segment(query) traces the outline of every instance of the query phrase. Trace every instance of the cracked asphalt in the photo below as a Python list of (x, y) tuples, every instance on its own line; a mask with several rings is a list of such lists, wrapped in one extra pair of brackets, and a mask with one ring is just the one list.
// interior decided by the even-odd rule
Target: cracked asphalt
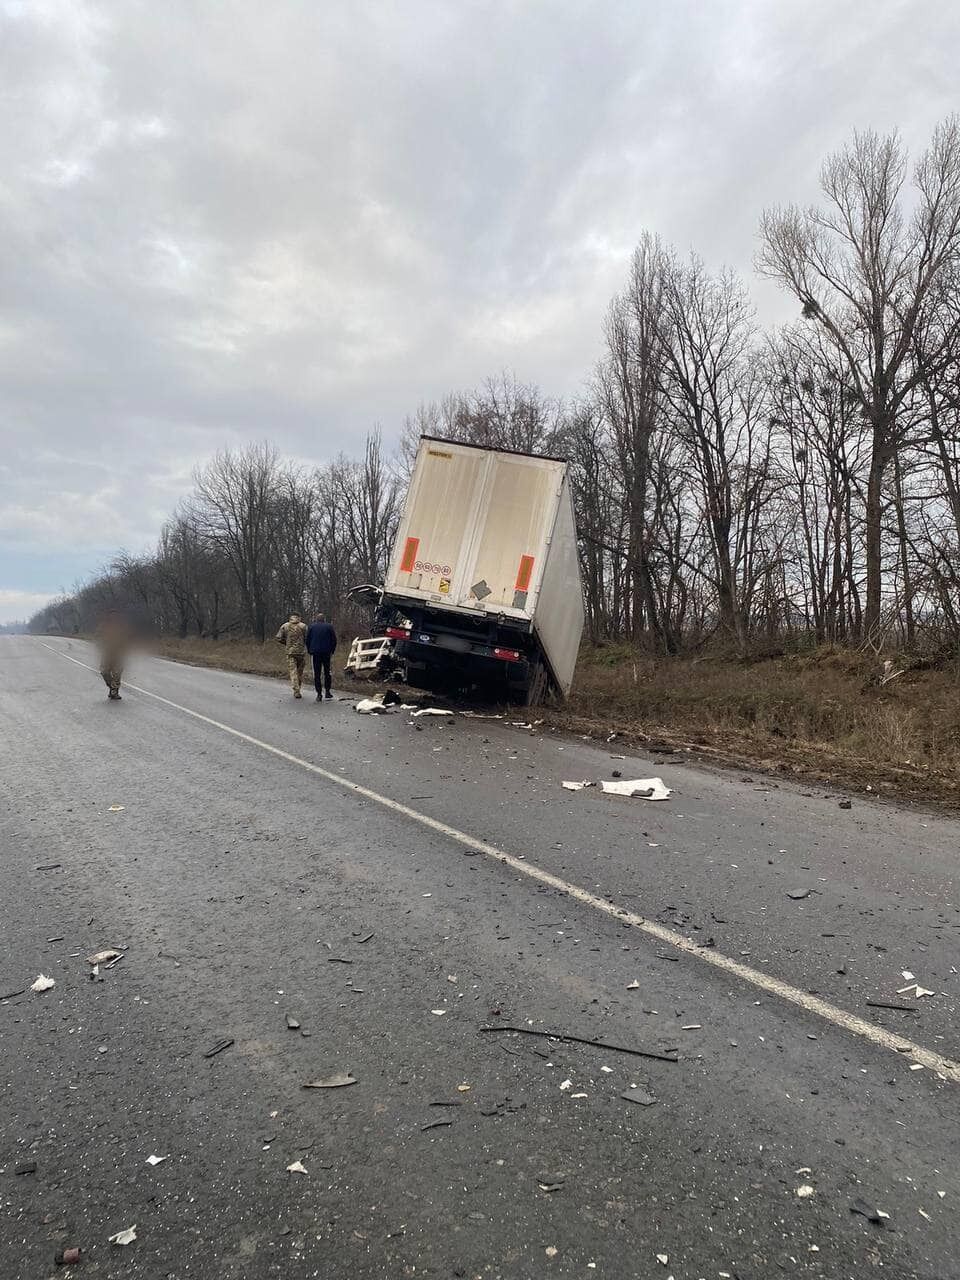
[[(488, 1277), (730, 1278), (886, 1276), (930, 1280), (957, 1278), (958, 1083), (649, 935), (454, 838), (303, 768), (308, 761), (760, 971), (953, 1061), (959, 1060), (960, 823), (859, 797), (841, 811), (839, 793), (702, 770), (676, 756), (619, 760), (618, 744), (577, 741), (495, 720), (356, 716), (349, 700), (296, 702), (279, 682), (137, 658), (127, 674), (132, 683), (288, 753), (289, 760), (127, 687), (121, 704), (108, 703), (89, 646), (78, 640), (0, 637), (0, 1276), (47, 1279), (55, 1274), (121, 1278)], [(674, 795), (658, 804), (560, 788), (562, 780), (611, 777), (662, 776)], [(510, 1025), (606, 1041), (600, 1047), (480, 1028)], [(92, 981), (87, 956), (108, 947), (124, 957)], [(303, 1084), (347, 1071), (357, 1080), (347, 1088), (303, 1089)], [(79, 1266), (59, 1268), (54, 1257), (72, 1246), (84, 1250)], [(903, 994), (905, 970), (933, 995)], [(41, 972), (57, 984), (42, 995), (28, 989)], [(111, 1246), (108, 1237), (135, 1225), (134, 1242)], [(671, 1062), (619, 1052), (614, 1045), (665, 1055)]]

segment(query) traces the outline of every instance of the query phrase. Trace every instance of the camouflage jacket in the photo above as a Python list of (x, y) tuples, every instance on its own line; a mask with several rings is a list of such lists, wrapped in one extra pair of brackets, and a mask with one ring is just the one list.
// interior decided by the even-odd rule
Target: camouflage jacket
[(305, 642), (307, 629), (306, 624), (286, 622), (280, 628), (275, 639), (285, 646), (287, 654), (294, 655), (306, 654), (306, 646)]

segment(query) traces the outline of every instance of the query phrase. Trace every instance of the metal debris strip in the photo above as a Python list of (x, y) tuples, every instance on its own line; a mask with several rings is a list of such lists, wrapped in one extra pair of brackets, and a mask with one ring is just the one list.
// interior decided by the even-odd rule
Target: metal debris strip
[(503, 1025), (505, 1026), (483, 1026), (478, 1029), (480, 1033), (517, 1033), (555, 1040), (562, 1042), (581, 1044), (606, 1050), (676, 1064), (679, 1060), (676, 1055), (618, 1045), (602, 1041), (559, 1032), (543, 1031), (525, 1027)]
[(323, 1089), (344, 1087), (355, 1084), (358, 1080), (349, 1073), (338, 1073), (331, 1076), (304, 1083), (301, 1087), (305, 1089)]
[(202, 1055), (206, 1058), (212, 1058), (235, 1044), (234, 1038), (223, 1038), (215, 1043), (213, 1046)]

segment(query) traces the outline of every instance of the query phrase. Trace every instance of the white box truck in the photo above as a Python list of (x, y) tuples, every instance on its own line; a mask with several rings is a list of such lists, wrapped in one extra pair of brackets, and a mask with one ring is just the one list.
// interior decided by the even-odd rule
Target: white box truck
[(377, 614), (378, 624), (394, 642), (394, 656), (403, 666), (409, 683), (425, 687), (452, 680), (493, 697), (506, 695), (532, 706), (551, 692), (562, 699), (570, 690), (585, 618), (573, 510), (566, 461), (422, 436)]

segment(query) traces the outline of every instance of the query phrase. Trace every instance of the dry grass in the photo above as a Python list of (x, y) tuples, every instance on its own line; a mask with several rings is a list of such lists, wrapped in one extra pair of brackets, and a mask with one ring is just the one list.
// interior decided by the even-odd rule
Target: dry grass
[[(583, 651), (571, 700), (562, 707), (539, 712), (556, 728), (605, 737), (615, 731), (622, 742), (693, 747), (698, 755), (720, 762), (801, 775), (864, 791), (865, 787), (899, 798), (960, 805), (960, 663), (936, 671), (908, 672), (881, 688), (869, 682), (880, 666), (875, 659), (829, 647), (806, 654), (746, 663), (718, 658), (655, 659), (624, 646), (606, 646)], [(249, 640), (166, 640), (158, 647), (162, 656), (198, 665), (286, 678), (283, 650), (271, 640), (262, 645)], [(338, 656), (341, 681), (345, 648)]]
[(620, 646), (587, 650), (582, 656), (573, 695), (556, 722), (589, 732), (614, 731), (637, 741), (689, 746), (716, 759), (813, 776), (850, 787), (892, 792), (904, 798), (937, 799), (960, 804), (960, 664), (936, 671), (909, 671), (882, 687), (870, 682), (880, 666), (875, 658), (828, 647), (806, 654), (746, 663), (711, 658), (655, 660)]

